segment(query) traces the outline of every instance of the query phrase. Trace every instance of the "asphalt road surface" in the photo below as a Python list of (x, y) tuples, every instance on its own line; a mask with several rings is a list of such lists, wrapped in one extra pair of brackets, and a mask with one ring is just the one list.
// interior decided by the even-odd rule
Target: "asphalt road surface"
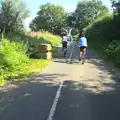
[[(4, 87), (0, 88), (0, 120), (120, 120), (120, 82), (119, 84), (120, 77), (119, 73), (117, 73), (115, 69), (109, 65), (107, 65), (101, 60), (99, 56), (95, 55), (96, 54), (89, 50), (87, 52), (87, 60), (83, 66), (78, 60), (79, 56), (79, 49), (76, 42), (74, 42), (69, 45), (67, 56), (65, 59), (61, 57), (58, 59), (54, 59), (52, 63), (45, 69), (41, 73), (34, 76), (23, 82), (19, 85), (11, 84)], [(61, 55), (62, 56), (62, 52)]]

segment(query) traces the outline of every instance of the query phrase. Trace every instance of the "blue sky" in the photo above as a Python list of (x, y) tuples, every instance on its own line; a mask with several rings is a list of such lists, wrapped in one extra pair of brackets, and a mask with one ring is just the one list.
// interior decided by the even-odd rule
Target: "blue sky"
[[(27, 28), (28, 30), (29, 23), (36, 15), (37, 11), (38, 12), (40, 5), (45, 4), (48, 2), (58, 5), (60, 5), (65, 8), (66, 13), (67, 12), (71, 12), (74, 11), (78, 2), (79, 1), (81, 0), (23, 0), (25, 3), (27, 7), (30, 12), (30, 16), (24, 21), (25, 28)], [(111, 0), (102, 0), (105, 5), (109, 7), (111, 6), (110, 1)]]

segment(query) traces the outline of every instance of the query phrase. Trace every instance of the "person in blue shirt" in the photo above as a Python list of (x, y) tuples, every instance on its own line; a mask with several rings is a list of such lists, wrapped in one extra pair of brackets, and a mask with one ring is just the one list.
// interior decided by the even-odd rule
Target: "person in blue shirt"
[(69, 39), (71, 40), (69, 41), (73, 41), (73, 38), (71, 34)]
[(88, 47), (87, 42), (87, 40), (84, 33), (82, 32), (80, 36), (79, 42), (80, 52), (80, 56), (79, 61), (81, 61), (81, 56), (85, 55), (86, 53), (86, 48)]

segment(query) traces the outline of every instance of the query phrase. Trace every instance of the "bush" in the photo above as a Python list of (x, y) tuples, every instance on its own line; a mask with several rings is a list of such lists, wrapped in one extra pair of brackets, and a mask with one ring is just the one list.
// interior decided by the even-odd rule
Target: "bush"
[(101, 16), (103, 17), (98, 18), (95, 22), (87, 27), (86, 30), (87, 37), (95, 37), (95, 38), (99, 37), (97, 38), (101, 37), (107, 40), (109, 40), (113, 39), (113, 33), (112, 35), (113, 30), (113, 26), (111, 25), (112, 21), (112, 17), (110, 16), (103, 16), (105, 17)]
[(115, 40), (111, 42), (108, 47), (105, 51), (105, 56), (108, 60), (112, 60), (118, 68), (119, 66), (120, 68), (120, 42), (116, 40)]
[(9, 40), (5, 39), (3, 39), (0, 43), (0, 73), (4, 72), (17, 70), (21, 68), (24, 63), (25, 65), (28, 61), (29, 60), (25, 53), (26, 53), (27, 49), (26, 45), (21, 44), (23, 43), (10, 42)]
[(86, 32), (89, 44), (89, 46), (93, 49), (103, 57), (105, 57), (105, 59), (112, 61), (116, 66), (120, 68), (120, 39), (119, 41), (120, 37), (119, 32), (120, 32), (119, 25), (117, 22), (114, 21), (117, 21), (110, 16), (103, 16), (99, 18), (94, 22), (94, 23), (90, 25), (86, 28)]
[(118, 47), (119, 49), (120, 43), (120, 42), (115, 40), (110, 43), (105, 51), (106, 58), (109, 59), (114, 60), (116, 56), (115, 55), (117, 51)]

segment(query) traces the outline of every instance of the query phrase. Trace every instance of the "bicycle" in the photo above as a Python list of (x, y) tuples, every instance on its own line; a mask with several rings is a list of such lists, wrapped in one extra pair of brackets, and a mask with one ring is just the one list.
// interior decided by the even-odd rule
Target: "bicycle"
[(63, 49), (63, 54), (65, 58), (67, 53), (67, 48), (65, 46)]

